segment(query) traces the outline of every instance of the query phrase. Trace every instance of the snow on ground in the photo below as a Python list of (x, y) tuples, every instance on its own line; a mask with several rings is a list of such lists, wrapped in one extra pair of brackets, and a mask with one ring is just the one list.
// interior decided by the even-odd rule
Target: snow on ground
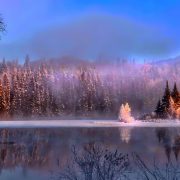
[(0, 128), (38, 128), (65, 127), (180, 127), (180, 121), (174, 120), (160, 120), (157, 122), (146, 122), (138, 121), (138, 120), (131, 123), (126, 123), (120, 122), (113, 120), (36, 120), (38, 121), (35, 120), (31, 121), (0, 121)]

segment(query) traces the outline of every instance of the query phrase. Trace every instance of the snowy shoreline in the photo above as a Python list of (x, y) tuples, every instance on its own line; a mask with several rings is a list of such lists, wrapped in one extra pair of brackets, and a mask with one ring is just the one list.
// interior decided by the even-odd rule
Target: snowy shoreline
[(89, 128), (104, 127), (180, 127), (180, 121), (174, 120), (164, 120), (156, 122), (146, 122), (138, 121), (138, 120), (131, 123), (126, 123), (120, 122), (113, 120), (35, 120), (30, 120), (28, 121), (0, 121), (0, 128), (53, 128), (64, 127), (68, 128), (77, 127), (82, 127), (86, 128), (91, 127)]

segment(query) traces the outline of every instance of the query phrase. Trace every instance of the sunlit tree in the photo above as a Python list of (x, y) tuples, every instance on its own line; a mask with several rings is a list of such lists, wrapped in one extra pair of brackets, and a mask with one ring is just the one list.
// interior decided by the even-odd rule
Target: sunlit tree
[(123, 104), (121, 105), (119, 115), (119, 120), (123, 122), (130, 123), (134, 121), (134, 119), (131, 115), (131, 109), (128, 103), (124, 104), (126, 105)]
[(171, 118), (176, 118), (176, 110), (175, 103), (172, 97), (170, 95), (169, 104), (169, 113), (168, 117)]

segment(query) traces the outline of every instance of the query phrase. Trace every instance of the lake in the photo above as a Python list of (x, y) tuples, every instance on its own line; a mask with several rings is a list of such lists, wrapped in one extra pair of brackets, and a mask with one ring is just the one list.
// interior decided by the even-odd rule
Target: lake
[(6, 180), (13, 179), (19, 180), (24, 179), (31, 180), (29, 179), (47, 180), (52, 179), (83, 180), (102, 180), (129, 179), (174, 179), (172, 178), (180, 179), (179, 172), (180, 132), (180, 128), (173, 127), (169, 128), (139, 127), (86, 127), (78, 128), (76, 127), (66, 128), (60, 127), (62, 128), (0, 128), (0, 179)]

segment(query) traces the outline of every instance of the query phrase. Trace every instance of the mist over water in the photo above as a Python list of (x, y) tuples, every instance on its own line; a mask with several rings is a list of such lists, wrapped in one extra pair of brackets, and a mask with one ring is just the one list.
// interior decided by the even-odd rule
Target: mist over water
[(179, 141), (179, 128), (136, 128), (122, 127), (120, 128), (60, 128), (18, 129), (0, 129), (0, 142), (1, 172), (0, 177), (6, 180), (12, 176), (16, 179), (20, 180), (25, 178), (28, 179), (36, 178), (41, 179), (48, 179), (52, 177), (57, 180), (57, 175), (62, 173), (69, 166), (76, 169), (76, 173), (80, 175), (81, 179), (84, 176), (74, 162), (73, 146), (77, 151), (77, 156), (80, 158), (86, 157), (86, 150), (91, 150), (92, 147), (98, 148), (104, 152), (110, 152), (114, 153), (116, 150), (124, 155), (128, 154), (128, 162), (133, 170), (134, 175), (140, 171), (133, 164), (140, 159), (151, 169), (153, 169), (153, 158), (156, 162), (158, 167), (163, 171), (163, 167), (170, 161), (175, 164), (179, 163), (178, 159), (180, 150)]
[(33, 0), (0, 0), (0, 149), (0, 179), (9, 180), (104, 180), (180, 180), (180, 61), (180, 26), (179, 22), (180, 12), (180, 2), (169, 0), (162, 1), (152, 0), (147, 1), (127, 0)]
[(0, 65), (0, 72), (1, 86), (8, 107), (3, 109), (1, 115), (2, 119), (54, 119), (61, 119), (65, 118), (76, 119), (117, 119), (119, 111), (121, 105), (127, 102), (131, 106), (132, 115), (137, 119), (145, 113), (152, 113), (155, 109), (158, 101), (163, 95), (167, 79), (169, 81), (170, 91), (172, 91), (175, 81), (178, 89), (180, 86), (179, 82), (180, 64), (178, 58), (170, 63), (165, 62), (140, 64), (133, 60), (119, 59), (112, 63), (100, 61), (89, 62), (78, 59), (75, 64), (72, 58), (64, 57), (60, 59), (54, 59), (34, 61), (29, 61), (28, 55), (24, 64), (20, 64), (16, 61), (7, 62), (4, 60)]

